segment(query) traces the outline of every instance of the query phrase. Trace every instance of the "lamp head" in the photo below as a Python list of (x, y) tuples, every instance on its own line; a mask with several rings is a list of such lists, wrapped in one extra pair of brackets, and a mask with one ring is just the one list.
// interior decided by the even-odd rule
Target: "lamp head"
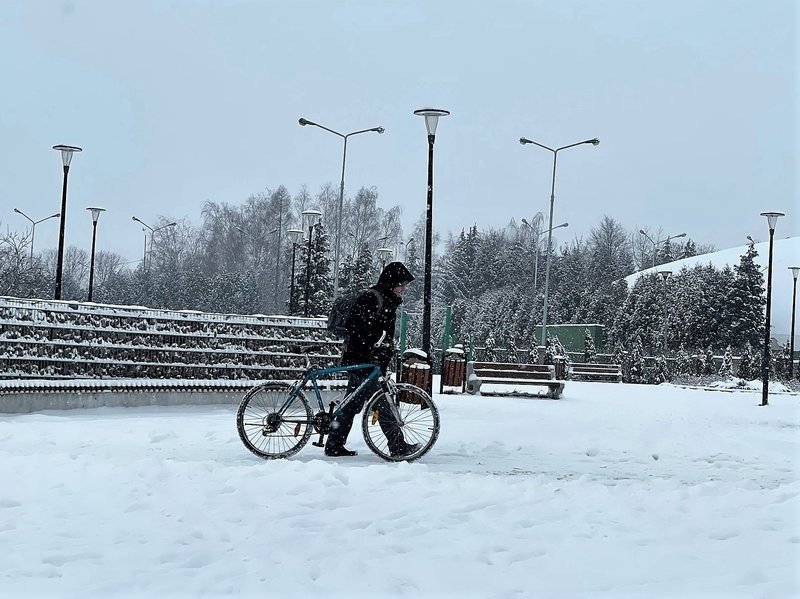
[(763, 212), (759, 215), (766, 217), (768, 221), (769, 230), (774, 231), (777, 221), (779, 217), (785, 216), (785, 214), (781, 212), (773, 211), (768, 212)]
[(13, 210), (15, 213), (22, 214), (16, 207), (14, 208), (13, 209)]
[(385, 131), (385, 129), (381, 126), (374, 128), (371, 130), (374, 131), (378, 133), (379, 134), (383, 134)]
[(533, 143), (532, 141), (524, 137), (521, 137), (519, 140), (520, 144), (524, 145)]
[(413, 111), (415, 115), (424, 117), (428, 135), (433, 136), (435, 135), (439, 117), (448, 116), (450, 112), (442, 109), (425, 108)]
[(645, 235), (646, 235), (645, 231), (641, 229), (639, 231), (640, 234)]
[(82, 151), (82, 148), (74, 146), (62, 145), (57, 145), (52, 148), (61, 152), (62, 158), (62, 162), (64, 167), (69, 167), (72, 157), (73, 153)]
[(306, 120), (306, 119), (301, 117), (298, 121), (301, 126), (305, 126), (312, 123), (309, 122), (311, 121)]
[(792, 271), (792, 275), (795, 282), (796, 282), (798, 278), (798, 274), (800, 274), (800, 267), (795, 266), (793, 267), (787, 267)]
[(101, 212), (105, 211), (105, 209), (101, 207), (87, 207), (86, 209), (91, 212), (91, 215), (93, 223), (97, 223), (98, 220)]
[(593, 138), (595, 139), (588, 140), (585, 142), (583, 143), (589, 143), (595, 146), (599, 145), (600, 141), (598, 138)]

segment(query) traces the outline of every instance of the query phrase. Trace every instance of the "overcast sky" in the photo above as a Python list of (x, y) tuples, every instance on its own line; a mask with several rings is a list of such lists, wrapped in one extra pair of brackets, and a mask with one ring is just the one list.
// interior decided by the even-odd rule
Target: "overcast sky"
[[(444, 233), (472, 225), (495, 228), (548, 210), (553, 154), (517, 140), (523, 135), (553, 148), (598, 136), (600, 146), (583, 145), (559, 153), (554, 222), (570, 222), (560, 241), (586, 235), (606, 213), (631, 229), (646, 227), (670, 235), (682, 232), (720, 249), (768, 238), (764, 209), (785, 211), (776, 236), (798, 235), (797, 11), (793, 0), (549, 1), (382, 0), (204, 1), (172, 0), (4, 0), (0, 5), (0, 223), (22, 232), (28, 222), (11, 210), (17, 206), (36, 220), (60, 210), (62, 173), (55, 143), (82, 146), (70, 169), (67, 244), (89, 248), (92, 224), (85, 206), (104, 206), (97, 246), (135, 259), (141, 254), (141, 231), (130, 216), (155, 224), (160, 216), (199, 222), (204, 200), (236, 204), (261, 191), (284, 184), (294, 195), (304, 183), (313, 194), (326, 182), (339, 183), (342, 140), (322, 130), (296, 124), (301, 116), (343, 132), (383, 125), (387, 133), (358, 135), (348, 143), (346, 189), (352, 195), (360, 186), (377, 186), (382, 206), (403, 205), (406, 232), (425, 210), (427, 149), (424, 121), (412, 111), (429, 105), (453, 112), (440, 122), (436, 140), (434, 228)], [(56, 246), (56, 218), (36, 227), (37, 250)]]

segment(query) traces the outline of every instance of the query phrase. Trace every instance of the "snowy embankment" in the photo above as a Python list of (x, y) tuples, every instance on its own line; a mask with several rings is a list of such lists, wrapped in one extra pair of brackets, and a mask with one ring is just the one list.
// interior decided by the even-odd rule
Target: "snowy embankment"
[(800, 595), (800, 478), (798, 468), (800, 413), (797, 395), (775, 395), (769, 407), (758, 407), (760, 395), (750, 392), (721, 392), (647, 386), (569, 382), (561, 400), (437, 395), (443, 422), (439, 443), (420, 463), (385, 464), (368, 452), (355, 426), (349, 444), (361, 451), (357, 458), (332, 460), (310, 445), (292, 460), (266, 462), (249, 455), (236, 436), (233, 407), (108, 408), (2, 417), (0, 423), (0, 545), (4, 548), (0, 579), (3, 597), (48, 597), (353, 596), (464, 597), (787, 597)]

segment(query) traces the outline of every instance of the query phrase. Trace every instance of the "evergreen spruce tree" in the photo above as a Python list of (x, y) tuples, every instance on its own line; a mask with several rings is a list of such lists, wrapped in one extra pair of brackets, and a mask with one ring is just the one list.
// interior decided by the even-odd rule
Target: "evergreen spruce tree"
[(775, 360), (775, 376), (780, 380), (784, 381), (788, 380), (789, 374), (789, 367), (791, 355), (790, 352), (790, 344), (788, 338), (784, 345), (779, 352)]
[(515, 335), (511, 332), (508, 336), (508, 340), (507, 361), (510, 363), (518, 363), (518, 350)]
[(583, 359), (585, 363), (596, 363), (597, 356), (596, 355), (596, 351), (593, 339), (591, 333), (588, 328), (585, 329), (584, 348), (584, 355)]
[(731, 378), (733, 375), (733, 359), (731, 347), (729, 344), (726, 348), (718, 374), (722, 377), (726, 378)]
[(666, 358), (662, 353), (655, 358), (655, 366), (650, 377), (649, 383), (657, 385), (669, 381), (669, 376)]
[(738, 377), (747, 381), (757, 378), (757, 371), (754, 357), (752, 347), (749, 342), (746, 342), (741, 354), (737, 372)]
[(527, 353), (527, 363), (534, 364), (538, 363), (538, 344), (535, 335), (531, 340), (530, 348)]
[(693, 374), (698, 377), (703, 375), (706, 370), (706, 356), (703, 351), (697, 350), (692, 356), (693, 366)]
[(634, 342), (631, 354), (630, 373), (629, 378), (631, 383), (641, 383), (645, 382), (645, 378), (644, 355), (641, 338), (637, 336)]
[(711, 347), (709, 346), (706, 351), (705, 357), (703, 375), (711, 375), (715, 374), (715, 365), (714, 354)]
[(690, 356), (682, 343), (676, 357), (676, 366), (675, 368), (676, 374), (686, 376), (692, 374), (692, 361)]
[(630, 365), (629, 354), (625, 351), (621, 341), (616, 341), (611, 356), (611, 364), (619, 364), (621, 367), (623, 379), (624, 382), (630, 382), (629, 378), (630, 374)]
[(490, 331), (486, 339), (485, 344), (484, 351), (483, 360), (487, 362), (495, 362), (497, 357), (496, 350), (496, 342), (493, 333)]
[(734, 277), (726, 301), (726, 329), (728, 330), (732, 347), (741, 348), (747, 343), (757, 348), (763, 341), (763, 332), (765, 324), (765, 317), (764, 310), (766, 303), (764, 284), (764, 277), (759, 266), (754, 260), (758, 253), (751, 243), (745, 254), (741, 256), (739, 264), (734, 267)]

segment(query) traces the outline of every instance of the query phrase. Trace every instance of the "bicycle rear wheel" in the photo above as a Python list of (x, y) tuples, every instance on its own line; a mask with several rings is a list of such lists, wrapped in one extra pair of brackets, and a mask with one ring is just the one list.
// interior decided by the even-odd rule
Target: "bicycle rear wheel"
[(289, 457), (299, 451), (308, 441), (313, 431), (313, 416), (311, 408), (303, 393), (299, 392), (283, 411), (279, 411), (289, 396), (290, 384), (273, 382), (259, 385), (248, 392), (242, 400), (238, 409), (236, 423), (239, 436), (246, 448), (258, 457), (265, 459), (277, 459)]
[[(413, 385), (402, 383), (395, 385), (396, 391), (394, 398), (387, 393), (381, 391), (371, 398), (365, 407), (362, 422), (362, 429), (365, 440), (370, 450), (383, 459), (389, 461), (413, 461), (425, 455), (433, 446), (438, 438), (440, 427), (440, 421), (438, 409), (425, 391)], [(407, 445), (420, 445), (413, 453), (396, 455), (391, 452), (389, 440), (380, 422), (382, 410), (386, 411), (386, 401), (392, 401), (397, 408), (401, 422), (399, 430), (402, 434), (402, 441)]]

